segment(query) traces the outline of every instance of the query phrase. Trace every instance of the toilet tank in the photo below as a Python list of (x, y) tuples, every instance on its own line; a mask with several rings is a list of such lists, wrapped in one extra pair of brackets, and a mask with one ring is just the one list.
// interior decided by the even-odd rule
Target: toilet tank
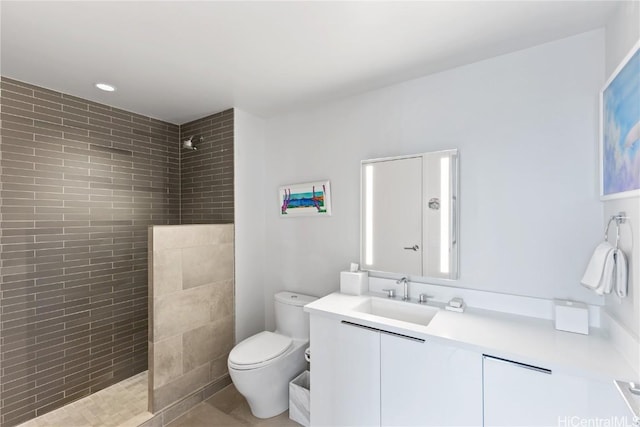
[(316, 297), (291, 292), (284, 291), (274, 294), (275, 306), (275, 312), (276, 332), (298, 339), (309, 340), (309, 318), (308, 313), (304, 312), (303, 306), (317, 299)]

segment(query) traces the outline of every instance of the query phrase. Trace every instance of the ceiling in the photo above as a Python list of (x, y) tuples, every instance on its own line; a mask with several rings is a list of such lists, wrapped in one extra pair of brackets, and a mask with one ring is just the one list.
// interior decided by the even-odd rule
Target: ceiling
[[(222, 2), (200, 1), (140, 1), (136, 2), (56, 1), (37, 2), (0, 1), (1, 33), (1, 74), (8, 77), (178, 124), (234, 107), (266, 117), (347, 96), (602, 27), (617, 5), (611, 1), (378, 1), (374, 2), (232, 1)], [(107, 93), (95, 89), (94, 84), (103, 81), (116, 85), (117, 92)]]

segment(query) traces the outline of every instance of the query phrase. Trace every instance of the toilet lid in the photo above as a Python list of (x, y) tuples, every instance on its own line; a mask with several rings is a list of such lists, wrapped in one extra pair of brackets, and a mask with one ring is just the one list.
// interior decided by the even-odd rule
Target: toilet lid
[(292, 343), (292, 338), (272, 332), (264, 331), (246, 339), (234, 347), (229, 356), (229, 362), (235, 365), (254, 365), (263, 363), (279, 356), (289, 349)]

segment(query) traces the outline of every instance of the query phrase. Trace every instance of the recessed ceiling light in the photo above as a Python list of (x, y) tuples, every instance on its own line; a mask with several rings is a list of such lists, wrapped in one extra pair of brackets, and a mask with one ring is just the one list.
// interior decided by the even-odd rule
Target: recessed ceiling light
[(94, 85), (99, 89), (104, 91), (111, 92), (115, 91), (116, 89), (115, 87), (109, 84), (103, 83), (98, 83)]

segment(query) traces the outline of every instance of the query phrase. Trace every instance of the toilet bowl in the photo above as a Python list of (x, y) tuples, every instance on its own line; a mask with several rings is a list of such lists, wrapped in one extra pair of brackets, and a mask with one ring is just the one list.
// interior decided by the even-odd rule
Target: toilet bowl
[(308, 316), (303, 310), (303, 306), (317, 298), (289, 292), (280, 292), (275, 295), (276, 332), (264, 331), (250, 337), (237, 344), (229, 354), (228, 365), (230, 376), (238, 392), (246, 398), (253, 415), (259, 418), (269, 418), (277, 415), (288, 409), (289, 401), (288, 393), (290, 381), (306, 369), (306, 362), (304, 358), (304, 350), (308, 347), (309, 327)]

